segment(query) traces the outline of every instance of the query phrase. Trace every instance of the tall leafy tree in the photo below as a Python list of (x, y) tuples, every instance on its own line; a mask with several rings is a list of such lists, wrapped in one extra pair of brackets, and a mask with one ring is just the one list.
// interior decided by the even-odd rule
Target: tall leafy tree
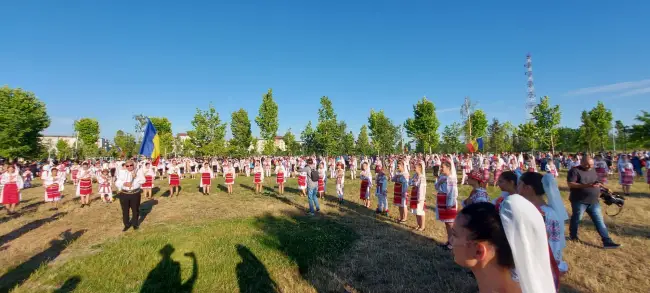
[(389, 154), (393, 152), (400, 136), (399, 129), (385, 114), (382, 109), (378, 112), (371, 109), (370, 115), (368, 121), (370, 133), (375, 151), (380, 154)]
[(283, 137), (284, 145), (285, 143), (286, 154), (290, 155), (294, 155), (300, 153), (300, 144), (296, 141), (295, 137), (290, 128), (286, 131), (286, 132)]
[(635, 117), (636, 122), (637, 120), (641, 124), (634, 124), (630, 130), (630, 140), (635, 142), (637, 146), (645, 148), (650, 148), (650, 112), (642, 110), (640, 114)]
[(80, 141), (81, 149), (80, 157), (85, 158), (97, 156), (99, 152), (97, 142), (99, 140), (100, 128), (99, 123), (96, 119), (92, 118), (82, 118), (74, 122), (74, 127)]
[(356, 153), (355, 146), (355, 139), (353, 134), (351, 131), (344, 135), (344, 136), (342, 140), (341, 149), (341, 154), (350, 155), (352, 155)]
[(493, 118), (492, 123), (488, 126), (487, 135), (487, 143), (488, 147), (485, 149), (496, 153), (500, 152), (507, 151), (509, 145), (508, 140), (508, 130), (505, 125), (500, 123), (498, 119)]
[(439, 141), (439, 136), (437, 132), (440, 124), (437, 118), (435, 104), (424, 97), (413, 106), (413, 110), (414, 118), (408, 118), (404, 124), (404, 126), (408, 135), (416, 140), (417, 144), (416, 148), (418, 152), (425, 152), (431, 149), (437, 148)]
[(241, 107), (239, 110), (232, 113), (231, 116), (231, 122), (230, 126), (232, 137), (229, 143), (232, 153), (237, 156), (243, 156), (248, 154), (248, 150), (253, 142), (253, 138), (251, 128), (251, 123), (248, 117), (248, 113)]
[(134, 136), (121, 130), (118, 130), (115, 135), (113, 140), (115, 145), (119, 150), (120, 155), (124, 155), (127, 159), (137, 154), (139, 150)]
[(142, 114), (137, 114), (132, 116), (135, 121), (134, 128), (136, 136), (136, 141), (138, 145), (141, 144), (143, 132), (144, 132), (147, 122), (147, 117)]
[(256, 123), (260, 129), (260, 136), (268, 142), (274, 140), (279, 126), (278, 117), (278, 106), (273, 97), (272, 89), (269, 89), (267, 93), (263, 95), (262, 99), (262, 103), (259, 109), (258, 115), (255, 119)]
[(310, 120), (301, 134), (301, 139), (303, 142), (303, 153), (308, 155), (315, 154), (317, 150), (317, 148), (315, 140), (315, 130), (313, 129), (311, 121)]
[(323, 154), (330, 154), (328, 155), (336, 154), (340, 146), (339, 141), (342, 136), (340, 133), (336, 115), (333, 108), (331, 100), (327, 96), (323, 96), (320, 100), (321, 106), (318, 111), (318, 122), (315, 133), (315, 140), (317, 148), (317, 152)]
[(529, 121), (525, 123), (520, 124), (517, 132), (520, 142), (520, 151), (537, 150), (539, 145), (537, 138), (539, 136), (537, 127), (533, 121)]
[(556, 149), (563, 152), (576, 152), (580, 149), (580, 145), (577, 140), (580, 135), (579, 129), (572, 128), (568, 127), (559, 127), (558, 130)]
[(368, 129), (366, 125), (363, 125), (360, 130), (356, 143), (356, 149), (358, 154), (363, 155), (370, 155), (372, 152), (372, 146), (371, 146), (368, 134)]
[(159, 137), (160, 149), (163, 155), (167, 156), (166, 155), (174, 150), (173, 143), (174, 138), (172, 130), (172, 124), (170, 120), (166, 117), (149, 117), (153, 125), (156, 129), (157, 133)]
[(16, 158), (20, 157), (29, 158), (35, 158), (42, 152), (40, 142), (41, 135), (40, 133), (50, 125), (50, 120), (46, 110), (45, 104), (41, 101), (32, 93), (18, 88), (14, 89), (4, 86), (0, 88), (0, 156), (11, 158)]
[(442, 143), (441, 147), (444, 152), (449, 153), (457, 153), (462, 151), (463, 144), (460, 138), (463, 132), (461, 124), (456, 122), (445, 126), (442, 135)]
[(505, 151), (509, 152), (513, 151), (514, 143), (513, 145), (513, 140), (515, 128), (513, 124), (509, 121), (505, 121), (507, 122), (502, 123), (502, 130), (504, 131), (505, 135), (505, 139), (506, 139), (503, 151)]
[(64, 140), (58, 140), (55, 147), (56, 147), (57, 153), (57, 159), (62, 160), (73, 157), (72, 156), (72, 150), (70, 145)]
[(196, 147), (196, 154), (203, 156), (210, 156), (221, 155), (225, 153), (225, 145), (226, 123), (221, 122), (219, 114), (211, 103), (207, 110), (203, 111), (198, 108), (191, 123), (195, 129), (187, 133), (193, 143)]
[(487, 132), (488, 122), (485, 112), (480, 109), (478, 109), (471, 114), (471, 141), (475, 141), (476, 139), (481, 137), (485, 137)]
[(589, 116), (593, 123), (595, 127), (595, 135), (597, 139), (601, 150), (605, 150), (605, 146), (609, 140), (609, 131), (611, 130), (613, 117), (611, 110), (607, 109), (600, 100), (593, 109), (589, 111)]
[(626, 127), (621, 120), (616, 120), (614, 124), (615, 134), (616, 132), (616, 137), (615, 142), (616, 140), (616, 145), (620, 147), (618, 148), (623, 148), (627, 142)]
[(581, 112), (581, 120), (582, 124), (579, 129), (579, 140), (582, 146), (587, 148), (590, 153), (597, 144), (598, 146), (598, 136), (596, 127), (597, 127), (593, 120), (591, 119), (591, 115), (586, 111)]
[(548, 95), (541, 98), (539, 105), (538, 103), (533, 110), (532, 115), (534, 119), (538, 137), (536, 139), (545, 147), (553, 153), (555, 152), (555, 145), (557, 138), (557, 133), (561, 118), (561, 114), (559, 105), (551, 106)]

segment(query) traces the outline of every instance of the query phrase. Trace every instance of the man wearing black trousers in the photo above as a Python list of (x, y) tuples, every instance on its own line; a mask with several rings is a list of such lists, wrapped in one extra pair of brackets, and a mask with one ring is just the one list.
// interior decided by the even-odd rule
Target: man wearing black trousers
[[(124, 227), (123, 231), (127, 231), (132, 226), (136, 231), (139, 227), (139, 211), (141, 199), (141, 192), (142, 194), (141, 186), (146, 180), (142, 172), (135, 171), (135, 165), (134, 161), (130, 160), (124, 164), (125, 169), (120, 170), (117, 176), (115, 183), (119, 191), (119, 198), (122, 210)], [(131, 210), (132, 216), (130, 219), (129, 208)]]

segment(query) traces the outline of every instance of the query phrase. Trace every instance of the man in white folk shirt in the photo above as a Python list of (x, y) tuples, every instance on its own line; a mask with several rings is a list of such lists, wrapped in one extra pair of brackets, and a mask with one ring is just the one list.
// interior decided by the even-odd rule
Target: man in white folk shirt
[[(123, 231), (127, 231), (132, 226), (136, 231), (139, 227), (139, 211), (141, 199), (141, 185), (146, 182), (146, 180), (143, 173), (135, 171), (135, 162), (129, 159), (124, 165), (124, 169), (119, 171), (115, 184), (119, 191), (118, 193), (123, 216), (124, 227)], [(130, 219), (129, 215), (129, 209), (131, 210), (132, 216)]]

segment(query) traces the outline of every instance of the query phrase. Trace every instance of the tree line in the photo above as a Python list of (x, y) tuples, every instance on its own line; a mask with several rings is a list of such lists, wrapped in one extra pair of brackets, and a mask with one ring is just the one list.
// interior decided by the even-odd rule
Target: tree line
[[(60, 140), (55, 145), (57, 158), (82, 158), (103, 156), (128, 157), (138, 154), (141, 137), (148, 117), (156, 128), (160, 141), (163, 156), (227, 156), (242, 157), (257, 153), (257, 141), (251, 132), (252, 120), (260, 128), (260, 137), (265, 142), (260, 153), (266, 155), (324, 154), (329, 155), (356, 154), (370, 155), (409, 152), (466, 152), (466, 144), (483, 138), (483, 152), (532, 151), (570, 152), (650, 148), (650, 113), (642, 110), (635, 118), (636, 124), (626, 126), (619, 120), (614, 121), (612, 113), (601, 101), (591, 110), (581, 112), (581, 125), (577, 128), (561, 127), (561, 106), (551, 104), (549, 96), (542, 97), (533, 110), (530, 119), (518, 125), (496, 119), (488, 120), (485, 112), (467, 97), (461, 107), (461, 120), (444, 126), (441, 130), (434, 102), (425, 97), (413, 104), (413, 115), (402, 123), (396, 122), (386, 116), (383, 110), (371, 109), (366, 122), (360, 129), (356, 137), (344, 121), (338, 119), (332, 101), (326, 96), (321, 97), (316, 121), (309, 121), (304, 129), (297, 135), (290, 128), (280, 137), (286, 148), (282, 151), (277, 146), (279, 122), (279, 108), (273, 97), (273, 92), (271, 88), (263, 96), (257, 115), (251, 120), (247, 111), (242, 108), (230, 114), (230, 124), (221, 119), (220, 115), (213, 105), (209, 104), (205, 110), (198, 108), (191, 122), (193, 129), (187, 132), (187, 140), (173, 135), (171, 121), (166, 117), (149, 117), (139, 114), (132, 116), (135, 122), (134, 133), (120, 129), (115, 133), (110, 150), (99, 148), (96, 143), (100, 136), (100, 124), (95, 118), (86, 117), (75, 121), (73, 126), (78, 138), (75, 148)], [(0, 156), (10, 158), (44, 159), (48, 157), (48, 148), (40, 142), (41, 132), (51, 124), (45, 105), (32, 93), (18, 88), (14, 89), (4, 86), (0, 90)], [(225, 140), (228, 126), (233, 137), (229, 140)]]

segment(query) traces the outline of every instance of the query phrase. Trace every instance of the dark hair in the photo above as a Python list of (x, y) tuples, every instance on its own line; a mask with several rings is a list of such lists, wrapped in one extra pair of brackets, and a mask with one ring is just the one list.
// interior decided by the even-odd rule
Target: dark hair
[(500, 266), (508, 268), (514, 268), (515, 264), (511, 249), (506, 236), (500, 217), (499, 212), (493, 204), (488, 202), (481, 202), (468, 205), (462, 209), (460, 213), (466, 217), (467, 221), (464, 227), (471, 232), (470, 240), (480, 240), (489, 242), (495, 246), (497, 262)]
[(545, 193), (542, 182), (543, 176), (542, 174), (535, 172), (524, 172), (519, 179), (521, 181), (526, 185), (531, 186), (537, 195), (540, 196), (544, 194)]
[(451, 162), (446, 160), (444, 161), (443, 162), (442, 160), (441, 165), (445, 165), (447, 168), (451, 168)]
[(313, 159), (309, 158), (307, 161), (308, 166), (309, 165), (312, 165), (313, 163)]
[(516, 187), (517, 183), (517, 175), (512, 171), (506, 171), (502, 173), (501, 172), (500, 178), (502, 178), (507, 181), (512, 182), (513, 182)]

